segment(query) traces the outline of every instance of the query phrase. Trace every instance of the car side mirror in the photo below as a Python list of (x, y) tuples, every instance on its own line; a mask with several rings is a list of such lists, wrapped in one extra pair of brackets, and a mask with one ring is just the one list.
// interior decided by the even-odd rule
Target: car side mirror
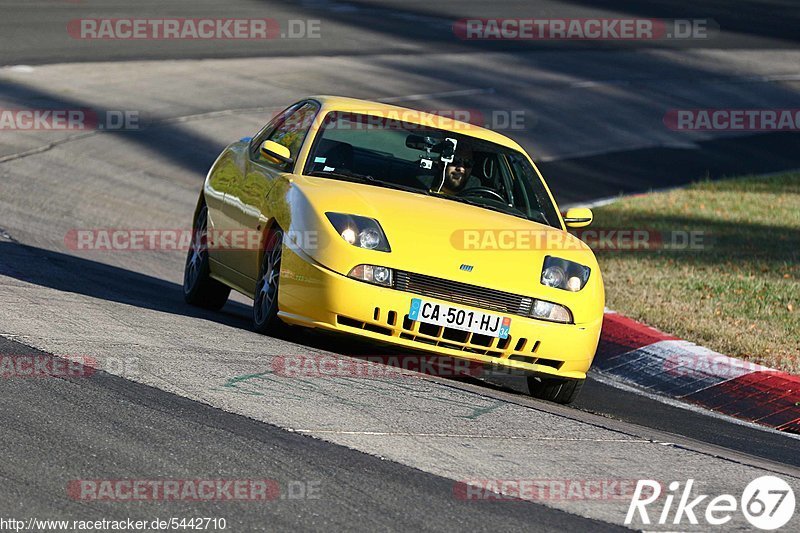
[(588, 226), (592, 222), (593, 218), (592, 211), (588, 208), (582, 208), (570, 208), (564, 216), (564, 222), (568, 227), (577, 228)]
[(293, 163), (290, 151), (287, 147), (270, 140), (267, 140), (262, 143), (260, 150), (261, 155), (271, 162), (278, 164), (282, 163), (285, 164), (289, 164)]

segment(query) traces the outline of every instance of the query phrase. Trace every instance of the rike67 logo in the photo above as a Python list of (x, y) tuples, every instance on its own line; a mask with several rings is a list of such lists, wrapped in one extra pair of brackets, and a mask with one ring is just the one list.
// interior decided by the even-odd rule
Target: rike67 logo
[[(731, 521), (737, 512), (741, 512), (750, 525), (761, 530), (775, 530), (784, 526), (792, 519), (795, 507), (795, 496), (791, 486), (782, 479), (775, 476), (763, 476), (754, 480), (747, 485), (739, 499), (730, 494), (722, 494), (709, 499), (710, 495), (693, 493), (694, 479), (688, 479), (681, 490), (681, 482), (675, 481), (668, 484), (668, 491), (664, 494), (663, 505), (659, 510), (660, 502), (653, 506), (662, 495), (663, 488), (659, 482), (652, 480), (638, 480), (624, 523), (629, 526), (637, 515), (642, 524), (676, 525), (688, 523), (694, 525), (702, 523), (698, 519), (711, 526), (722, 526)], [(672, 506), (676, 499), (678, 504)], [(650, 512), (654, 513), (651, 520)]]

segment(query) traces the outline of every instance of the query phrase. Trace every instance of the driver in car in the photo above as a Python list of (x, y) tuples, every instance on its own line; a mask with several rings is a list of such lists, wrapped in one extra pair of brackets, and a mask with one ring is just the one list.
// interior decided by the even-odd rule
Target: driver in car
[(465, 189), (470, 177), (473, 163), (471, 150), (458, 149), (455, 154), (453, 161), (447, 164), (444, 173), (444, 180), (439, 192), (450, 195), (455, 195)]

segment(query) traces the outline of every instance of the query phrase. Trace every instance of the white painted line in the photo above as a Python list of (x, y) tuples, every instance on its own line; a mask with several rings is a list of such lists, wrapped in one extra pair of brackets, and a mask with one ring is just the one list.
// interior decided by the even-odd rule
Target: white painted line
[[(599, 80), (586, 80), (571, 82), (567, 85), (571, 88), (587, 88), (621, 86), (626, 86), (636, 84), (661, 83), (675, 80), (668, 78), (646, 78), (642, 79), (621, 79)], [(746, 83), (768, 83), (784, 81), (800, 81), (800, 74), (777, 74), (775, 75), (759, 75), (733, 78), (721, 77), (708, 79), (705, 83), (733, 83), (737, 84)]]
[(633, 443), (652, 442), (648, 439), (610, 439), (580, 438), (550, 437), (524, 436), (495, 435), (451, 434), (425, 433), (396, 432), (358, 431), (334, 430), (303, 429), (290, 429), (289, 431), (300, 433), (317, 434), (353, 435), (372, 436), (407, 437), (425, 437), (448, 438), (494, 439), (501, 439), (535, 441), (564, 441), (587, 442), (606, 442)]
[(435, 93), (419, 94), (415, 94), (403, 96), (378, 98), (376, 101), (384, 103), (388, 103), (408, 101), (423, 100), (431, 98), (442, 98), (460, 96), (466, 96), (482, 94), (492, 94), (495, 92), (495, 88), (485, 88), (483, 89), (469, 89), (448, 91)]
[(11, 66), (3, 67), (3, 70), (7, 70), (11, 72), (29, 73), (34, 71), (35, 69), (34, 67), (27, 65), (15, 65)]
[(749, 81), (762, 82), (785, 81), (800, 81), (800, 74), (780, 74), (778, 75), (771, 75), (757, 76), (747, 77), (743, 80)]
[(626, 196), (620, 195), (618, 196), (602, 198), (595, 200), (587, 202), (579, 202), (560, 206), (560, 210), (567, 210), (576, 207), (585, 207), (591, 209), (611, 204), (616, 202)]
[(569, 84), (570, 87), (575, 88), (588, 88), (610, 86), (622, 86), (629, 85), (633, 82), (630, 80), (608, 80), (602, 81), (586, 80), (588, 81), (573, 82)]

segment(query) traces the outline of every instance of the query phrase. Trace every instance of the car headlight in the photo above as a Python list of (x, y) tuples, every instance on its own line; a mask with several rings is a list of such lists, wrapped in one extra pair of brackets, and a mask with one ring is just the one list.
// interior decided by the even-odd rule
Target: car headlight
[(333, 226), (343, 239), (350, 244), (361, 248), (386, 252), (391, 251), (388, 241), (380, 225), (377, 220), (363, 216), (340, 213), (329, 212), (325, 214)]
[(545, 258), (540, 280), (543, 285), (570, 291), (575, 292), (579, 291), (587, 284), (591, 270), (589, 267), (570, 261), (551, 256), (546, 256)]
[(375, 284), (390, 287), (392, 286), (393, 278), (393, 272), (390, 268), (374, 265), (363, 264), (355, 266), (348, 274), (348, 277)]

